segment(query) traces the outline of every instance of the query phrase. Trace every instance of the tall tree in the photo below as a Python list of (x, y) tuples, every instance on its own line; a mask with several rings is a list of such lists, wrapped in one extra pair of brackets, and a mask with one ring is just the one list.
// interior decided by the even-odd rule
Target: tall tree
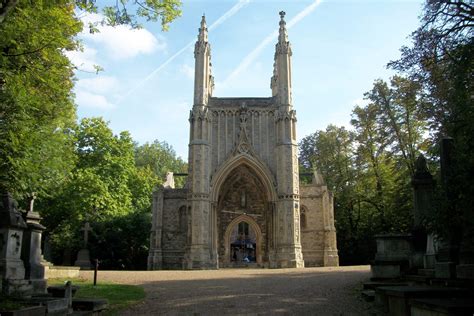
[(69, 61), (63, 52), (78, 47), (74, 38), (81, 29), (81, 23), (75, 19), (72, 6), (51, 6), (48, 1), (23, 1), (18, 3), (0, 29), (0, 146), (1, 150), (0, 155), (0, 190), (13, 192), (18, 199), (32, 192), (36, 192), (40, 195), (46, 195), (67, 176), (73, 157), (71, 130), (75, 124), (75, 108), (71, 90), (73, 86), (73, 70)]
[[(168, 143), (155, 140), (154, 142), (141, 145), (135, 147), (135, 158), (136, 166), (140, 168), (145, 168), (151, 170), (158, 179), (158, 184), (161, 184), (165, 178), (167, 172), (182, 173), (187, 173), (187, 164), (179, 157), (177, 157), (174, 150)], [(186, 179), (183, 177), (176, 177), (175, 179), (177, 187), (183, 186)]]
[(425, 94), (425, 98), (430, 101), (424, 109), (434, 136), (433, 142), (438, 143), (443, 136), (452, 137), (454, 142), (454, 159), (451, 171), (450, 183), (444, 188), (450, 192), (446, 207), (439, 209), (439, 213), (435, 220), (438, 234), (449, 238), (450, 232), (459, 232), (461, 224), (470, 226), (464, 231), (470, 231), (469, 242), (474, 245), (474, 215), (465, 210), (474, 210), (474, 158), (471, 154), (474, 150), (474, 100), (471, 95), (474, 88), (474, 7), (471, 1), (465, 1), (427, 0), (422, 15), (422, 24), (412, 35), (412, 46), (402, 47), (402, 55), (400, 59), (389, 64), (390, 67), (405, 73), (413, 80), (419, 82)]
[[(162, 26), (163, 30), (167, 30), (170, 24), (173, 20), (181, 15), (181, 0), (145, 0), (141, 1), (135, 0), (122, 0), (120, 1), (113, 1), (105, 2), (101, 10), (105, 20), (100, 23), (105, 23), (113, 26), (126, 24), (136, 28), (141, 27), (139, 18), (154, 22), (160, 21)], [(94, 0), (63, 0), (51, 2), (51, 6), (62, 6), (75, 7), (78, 11), (95, 12), (99, 12), (99, 7)], [(0, 0), (0, 25), (19, 3), (19, 0)], [(95, 27), (91, 24), (91, 30)]]

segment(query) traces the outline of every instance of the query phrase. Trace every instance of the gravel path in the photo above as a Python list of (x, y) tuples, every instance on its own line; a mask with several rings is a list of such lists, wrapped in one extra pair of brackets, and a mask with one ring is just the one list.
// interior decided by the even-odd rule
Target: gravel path
[[(140, 285), (144, 287), (147, 295), (145, 301), (120, 314), (122, 315), (220, 315), (224, 314), (251, 315), (281, 314), (286, 315), (370, 315), (370, 306), (360, 299), (361, 282), (368, 280), (370, 276), (370, 266), (352, 266), (350, 267), (337, 267), (294, 269), (229, 269), (198, 271), (99, 271), (98, 280), (113, 281), (119, 283)], [(81, 271), (81, 277), (92, 279), (92, 271)]]

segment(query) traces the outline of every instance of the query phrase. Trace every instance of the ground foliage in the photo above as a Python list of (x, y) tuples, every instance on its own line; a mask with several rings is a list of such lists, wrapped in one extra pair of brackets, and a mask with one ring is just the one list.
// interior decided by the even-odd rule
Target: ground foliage
[[(368, 105), (354, 107), (351, 123), (353, 127), (351, 131), (331, 125), (324, 131), (319, 131), (304, 138), (300, 144), (300, 162), (304, 171), (316, 168), (325, 176), (329, 188), (335, 193), (335, 215), (341, 264), (367, 263), (373, 257), (375, 249), (372, 237), (377, 233), (396, 232), (409, 232), (412, 220), (412, 190), (410, 181), (414, 173), (415, 160), (420, 153), (427, 155), (430, 160), (431, 172), (436, 175), (438, 186), (433, 216), (425, 219), (426, 226), (440, 237), (459, 243), (474, 245), (474, 220), (472, 216), (474, 191), (474, 162), (472, 154), (474, 147), (474, 107), (472, 95), (474, 79), (473, 73), (474, 57), (473, 41), (474, 7), (470, 1), (427, 0), (421, 16), (421, 25), (411, 36), (412, 44), (401, 48), (401, 58), (387, 65), (399, 72), (389, 83), (379, 80), (375, 81), (372, 89), (365, 94)], [(449, 179), (443, 182), (439, 177), (439, 141), (446, 136), (452, 137), (454, 142), (454, 157)]]
[(81, 298), (102, 298), (108, 300), (108, 309), (102, 314), (107, 315), (117, 315), (119, 311), (123, 310), (139, 303), (144, 300), (146, 295), (143, 287), (135, 285), (120, 284), (109, 282), (105, 282), (101, 280), (101, 276), (99, 271), (97, 284), (94, 287), (92, 281), (78, 278), (79, 279), (48, 279), (48, 286), (57, 286), (64, 285), (66, 281), (71, 281), (72, 285), (79, 286), (79, 288), (74, 297)]

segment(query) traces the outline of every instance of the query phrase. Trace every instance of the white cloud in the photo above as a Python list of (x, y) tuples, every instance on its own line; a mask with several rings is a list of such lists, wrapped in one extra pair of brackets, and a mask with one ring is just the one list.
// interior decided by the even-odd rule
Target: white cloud
[(76, 93), (76, 101), (79, 105), (80, 106), (105, 110), (107, 110), (115, 108), (115, 105), (109, 102), (105, 96), (97, 94), (82, 90), (78, 90)]
[(140, 29), (133, 29), (125, 25), (119, 25), (114, 27), (105, 25), (98, 25), (97, 28), (99, 32), (91, 34), (88, 30), (89, 21), (93, 23), (101, 21), (104, 18), (98, 14), (90, 14), (82, 18), (84, 25), (84, 29), (81, 34), (83, 38), (94, 43), (104, 47), (109, 56), (113, 59), (117, 60), (135, 57), (140, 54), (150, 54), (159, 51), (164, 51), (166, 48), (166, 42), (164, 37), (160, 35), (156, 36), (144, 28)]
[(194, 68), (191, 66), (187, 64), (182, 64), (180, 68), (180, 72), (185, 75), (188, 79), (193, 79), (194, 77)]
[[(181, 54), (188, 49), (192, 49), (192, 48), (196, 40), (192, 40), (181, 49), (171, 56), (154, 70), (147, 76), (139, 82), (127, 92), (123, 96), (123, 97), (118, 100), (118, 103), (122, 102), (126, 98), (133, 93), (139, 88), (156, 75), (160, 71)], [(210, 31), (217, 27), (228, 19), (234, 15), (252, 0), (239, 0), (232, 8), (227, 11), (212, 24), (209, 27), (209, 31)]]
[(94, 49), (84, 44), (82, 51), (65, 51), (65, 54), (73, 64), (75, 66), (82, 71), (95, 72), (94, 65), (98, 64), (96, 60), (97, 50)]
[(95, 76), (97, 77), (82, 79), (77, 82), (76, 87), (81, 90), (86, 90), (93, 93), (102, 94), (108, 93), (112, 91), (116, 91), (119, 83), (115, 77), (107, 76)]

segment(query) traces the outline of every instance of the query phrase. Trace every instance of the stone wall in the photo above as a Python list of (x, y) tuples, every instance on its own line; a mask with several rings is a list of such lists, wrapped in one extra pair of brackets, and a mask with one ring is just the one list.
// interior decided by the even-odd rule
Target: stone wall
[(187, 190), (181, 189), (166, 189), (164, 192), (164, 203), (162, 239), (163, 265), (163, 269), (181, 269), (183, 264), (184, 253), (186, 246), (188, 223), (188, 211), (186, 198), (187, 196)]
[(150, 248), (148, 260), (148, 270), (165, 269), (182, 269), (184, 254), (187, 244), (188, 233), (190, 225), (190, 219), (187, 199), (188, 189), (160, 188), (153, 195), (152, 216), (152, 228), (150, 236)]
[(276, 171), (276, 158), (274, 154), (274, 150), (276, 143), (275, 116), (275, 107), (269, 107), (272, 103), (272, 98), (211, 98), (210, 107), (212, 118), (211, 144), (212, 170), (216, 170), (229, 156), (239, 138), (239, 110), (244, 102), (248, 108), (247, 129), (250, 144), (257, 155), (269, 168), (275, 175)]
[(338, 266), (338, 258), (336, 240), (336, 233), (334, 225), (333, 204), (333, 199), (332, 195), (322, 181), (321, 176), (315, 175), (311, 184), (300, 184), (300, 200), (301, 206), (300, 221), (302, 237), (301, 240), (303, 253), (303, 257), (306, 267), (315, 266)]

